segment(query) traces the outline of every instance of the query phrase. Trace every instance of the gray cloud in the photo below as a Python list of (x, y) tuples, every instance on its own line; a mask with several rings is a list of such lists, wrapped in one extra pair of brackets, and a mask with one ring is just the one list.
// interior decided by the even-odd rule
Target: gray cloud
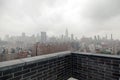
[[(91, 36), (92, 36), (96, 34), (102, 34), (100, 35), (114, 33), (119, 33), (119, 29), (120, 23), (119, 25), (120, 15), (120, 4), (119, 6), (120, 0), (76, 0), (0, 0), (0, 33), (1, 35), (10, 34), (19, 34), (23, 32), (25, 32), (29, 34), (32, 33), (40, 33), (40, 31), (47, 31), (49, 35), (55, 34), (63, 34), (65, 29), (68, 28), (70, 32), (75, 34), (78, 36), (86, 35)], [(116, 37), (120, 37), (120, 36), (116, 36)]]
[(120, 1), (118, 0), (93, 0), (93, 1), (90, 5), (89, 10), (87, 10), (88, 14), (88, 16), (96, 20), (96, 19), (99, 20), (105, 20), (111, 18), (120, 14), (120, 4), (119, 6)]

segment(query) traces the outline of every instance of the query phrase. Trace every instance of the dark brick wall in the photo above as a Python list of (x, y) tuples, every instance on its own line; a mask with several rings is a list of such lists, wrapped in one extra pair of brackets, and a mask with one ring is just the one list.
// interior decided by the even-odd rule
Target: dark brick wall
[(72, 54), (72, 66), (73, 70), (72, 72), (73, 76), (72, 74), (73, 77), (78, 79), (81, 80), (119, 80), (120, 76), (120, 58), (116, 58), (112, 57), (114, 58), (106, 57), (92, 55), (76, 54)]
[(27, 63), (23, 66), (17, 66), (17, 68), (15, 64), (13, 67), (4, 69), (5, 70), (1, 69), (0, 70), (0, 80), (67, 80), (70, 76), (71, 78), (71, 69), (72, 71), (70, 64), (71, 66), (71, 55), (68, 55), (64, 56), (58, 57), (60, 56), (58, 56), (50, 58), (47, 58), (41, 61), (42, 60), (31, 63)]
[(68, 55), (60, 54), (59, 56), (57, 55), (52, 57), (48, 57), (43, 59), (40, 59), (33, 61), (32, 60), (30, 61), (19, 64), (19, 63), (15, 65), (3, 67), (1, 69), (1, 63), (0, 66), (0, 80), (66, 80), (71, 77), (77, 78), (79, 80), (119, 80), (120, 76), (120, 58), (116, 57), (107, 57), (103, 55), (104, 56), (94, 55), (91, 54), (91, 55), (76, 53), (68, 53)]

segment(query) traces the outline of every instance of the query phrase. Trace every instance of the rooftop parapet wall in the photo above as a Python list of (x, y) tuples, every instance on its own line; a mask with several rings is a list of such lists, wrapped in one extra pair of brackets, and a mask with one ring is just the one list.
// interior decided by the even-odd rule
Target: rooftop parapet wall
[(72, 54), (72, 67), (73, 65), (72, 70), (73, 68), (72, 72), (72, 76), (78, 79), (83, 80), (120, 80), (120, 56), (112, 55), (99, 54), (87, 53), (82, 53), (76, 52)]
[(15, 60), (10, 61), (0, 62), (0, 80), (66, 80), (70, 77), (72, 77), (76, 78), (80, 80), (119, 80), (120, 76), (120, 58), (119, 56), (111, 55), (97, 54), (89, 53), (73, 52), (68, 51), (64, 52), (56, 53), (45, 55), (28, 58)]
[(70, 51), (68, 51), (64, 52), (56, 53), (45, 55), (34, 57), (22, 59), (9, 61), (1, 62), (0, 63), (0, 80), (67, 80), (71, 75), (71, 70), (72, 70), (70, 66), (71, 66), (71, 56)]

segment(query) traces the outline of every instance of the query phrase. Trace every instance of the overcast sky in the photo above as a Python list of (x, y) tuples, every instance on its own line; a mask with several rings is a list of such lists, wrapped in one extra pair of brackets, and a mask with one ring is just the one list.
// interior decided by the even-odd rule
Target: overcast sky
[(119, 38), (120, 39), (120, 0), (0, 0), (0, 36), (2, 37), (6, 34), (15, 35), (19, 35), (23, 32), (24, 32), (29, 35), (34, 34), (40, 33), (40, 31), (46, 31), (50, 36), (55, 35), (59, 35), (64, 34), (65, 29), (68, 28), (69, 32), (74, 34), (77, 36), (84, 36), (82, 35), (89, 36), (100, 35), (105, 36), (106, 34), (110, 35), (111, 33), (113, 34), (115, 38)]

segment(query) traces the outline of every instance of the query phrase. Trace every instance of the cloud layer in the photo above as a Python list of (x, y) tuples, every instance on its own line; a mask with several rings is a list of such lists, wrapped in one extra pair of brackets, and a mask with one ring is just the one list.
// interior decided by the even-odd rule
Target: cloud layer
[(120, 38), (119, 34), (120, 24), (119, 22), (120, 18), (120, 0), (0, 0), (0, 33), (1, 35), (10, 34), (12, 35), (17, 34), (22, 34), (20, 33), (25, 32), (28, 34), (40, 33), (40, 31), (44, 31), (48, 32), (48, 35), (55, 35), (64, 34), (65, 29), (68, 28), (70, 32), (75, 34), (78, 36), (86, 35), (87, 36), (92, 36), (96, 34), (104, 35), (114, 33), (116, 38)]

